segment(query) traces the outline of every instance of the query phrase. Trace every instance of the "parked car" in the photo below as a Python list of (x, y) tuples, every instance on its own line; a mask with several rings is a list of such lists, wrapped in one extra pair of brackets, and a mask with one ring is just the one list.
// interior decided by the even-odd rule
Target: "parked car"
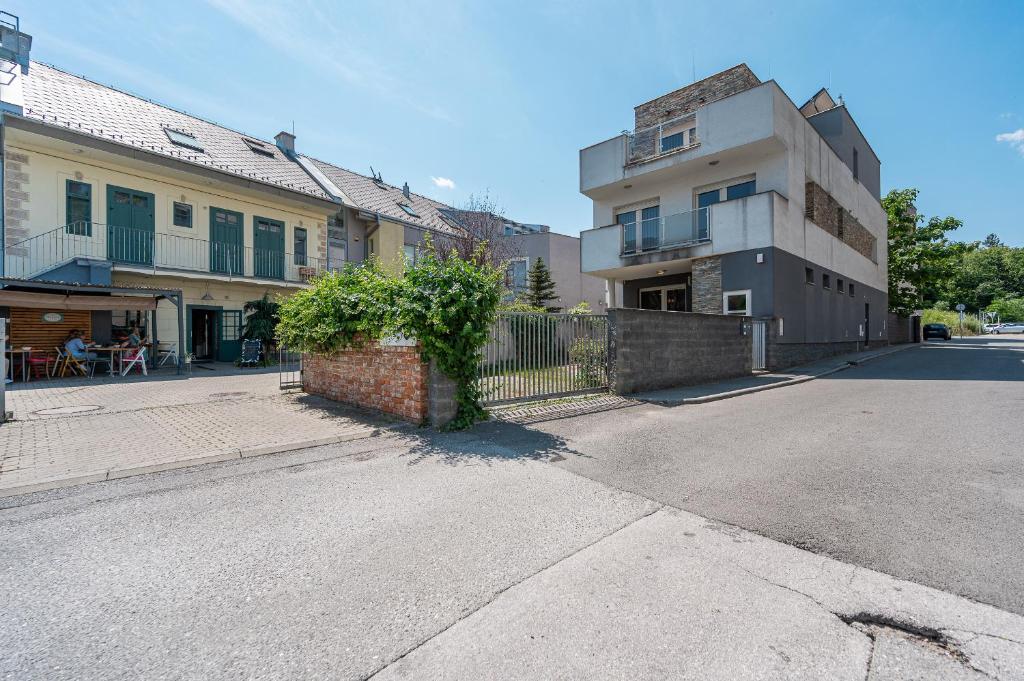
[(984, 333), (993, 333), (995, 329), (996, 329), (1003, 325), (999, 323), (990, 323), (982, 325), (982, 329)]
[(944, 340), (951, 340), (952, 337), (950, 328), (946, 325), (941, 323), (930, 323), (923, 326), (923, 337), (925, 341), (931, 338), (936, 338)]
[(991, 331), (995, 334), (1014, 333), (1024, 333), (1024, 322), (1012, 322), (999, 325), (999, 326)]

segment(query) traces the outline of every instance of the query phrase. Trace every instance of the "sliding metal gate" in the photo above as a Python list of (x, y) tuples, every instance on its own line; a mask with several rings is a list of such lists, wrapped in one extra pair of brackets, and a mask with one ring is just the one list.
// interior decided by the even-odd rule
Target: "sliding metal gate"
[(608, 385), (608, 320), (606, 315), (584, 315), (500, 312), (491, 330), (491, 337), (484, 349), (478, 380), (485, 404), (489, 405), (605, 390)]
[(279, 371), (279, 389), (284, 390), (302, 387), (302, 353), (291, 351), (284, 347), (280, 347), (278, 351)]
[(753, 370), (757, 371), (766, 369), (766, 362), (767, 320), (753, 320), (752, 325)]

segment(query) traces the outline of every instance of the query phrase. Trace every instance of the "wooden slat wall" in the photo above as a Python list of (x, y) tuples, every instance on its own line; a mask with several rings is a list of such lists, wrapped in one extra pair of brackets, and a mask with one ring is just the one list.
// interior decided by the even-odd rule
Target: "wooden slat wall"
[(91, 310), (52, 310), (64, 315), (63, 321), (58, 323), (47, 323), (42, 321), (42, 316), (50, 310), (11, 307), (9, 331), (10, 346), (16, 349), (27, 346), (44, 353), (51, 352), (62, 343), (71, 329), (82, 330), (86, 339), (90, 338), (92, 333)]

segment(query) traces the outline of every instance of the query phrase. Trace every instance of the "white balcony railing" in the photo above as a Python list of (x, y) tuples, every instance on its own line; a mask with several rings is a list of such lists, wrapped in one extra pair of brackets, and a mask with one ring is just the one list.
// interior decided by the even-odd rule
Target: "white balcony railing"
[(82, 222), (63, 226), (7, 246), (4, 252), (4, 275), (10, 277), (28, 279), (41, 276), (51, 269), (79, 258), (106, 260), (121, 266), (144, 269), (201, 272), (238, 277), (295, 282), (304, 282), (326, 269), (327, 263), (322, 259), (275, 249), (264, 249), (109, 225)]

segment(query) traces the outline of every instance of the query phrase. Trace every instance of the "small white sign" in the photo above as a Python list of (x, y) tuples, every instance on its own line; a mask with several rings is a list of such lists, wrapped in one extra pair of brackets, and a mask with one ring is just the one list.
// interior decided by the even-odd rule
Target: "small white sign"
[(963, 312), (966, 308), (965, 304), (961, 303), (955, 306), (955, 310), (959, 312)]

